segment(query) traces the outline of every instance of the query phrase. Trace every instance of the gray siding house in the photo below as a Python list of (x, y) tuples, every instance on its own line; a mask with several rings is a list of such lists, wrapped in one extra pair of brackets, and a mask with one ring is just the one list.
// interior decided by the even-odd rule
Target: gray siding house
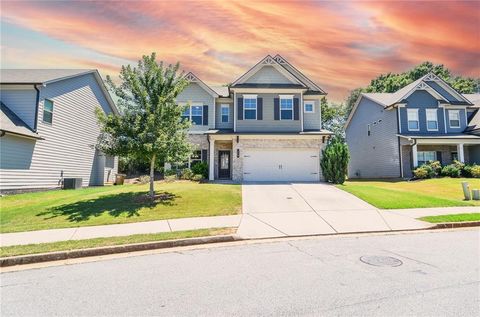
[(49, 70), (31, 69), (3, 69), (0, 74), (1, 125), (0, 130), (0, 188), (1, 192), (29, 190), (61, 187), (63, 178), (72, 177), (79, 177), (83, 179), (83, 186), (102, 185), (113, 180), (114, 175), (117, 171), (117, 159), (100, 153), (95, 147), (100, 131), (94, 111), (98, 107), (107, 113), (118, 112), (97, 70), (73, 70), (53, 69)]
[(279, 55), (273, 57), (268, 55), (230, 85), (223, 87), (209, 86), (192, 73), (186, 75), (189, 85), (177, 98), (178, 104), (188, 106), (183, 116), (193, 123), (189, 135), (190, 141), (196, 146), (197, 151), (188, 164), (190, 165), (202, 160), (209, 163), (209, 180), (230, 179), (236, 181), (318, 181), (322, 179), (320, 167), (321, 152), (331, 132), (322, 129), (320, 100), (326, 93), (319, 87)]
[(444, 166), (455, 160), (471, 164), (480, 164), (480, 94), (460, 94), (447, 83), (435, 75), (430, 73), (394, 93), (361, 93), (346, 123), (346, 138), (351, 154), (349, 178), (411, 178), (413, 169), (430, 160), (439, 160)]

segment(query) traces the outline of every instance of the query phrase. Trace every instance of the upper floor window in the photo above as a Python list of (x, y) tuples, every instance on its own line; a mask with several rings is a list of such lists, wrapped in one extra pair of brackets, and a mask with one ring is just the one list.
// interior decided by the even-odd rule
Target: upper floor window
[(43, 115), (43, 122), (49, 123), (51, 124), (53, 120), (53, 101), (46, 99), (44, 100)]
[(256, 120), (257, 118), (257, 96), (255, 95), (244, 95), (244, 119), (249, 120)]
[(408, 130), (413, 131), (418, 131), (419, 129), (419, 122), (418, 109), (407, 109), (407, 116), (408, 126)]
[(460, 128), (460, 111), (458, 110), (450, 110), (448, 111), (449, 119), (449, 126), (452, 128)]
[(426, 116), (427, 130), (430, 131), (438, 131), (438, 124), (437, 109), (426, 109)]
[(293, 120), (293, 95), (291, 96), (280, 96), (280, 119), (283, 120)]
[(228, 104), (222, 104), (221, 107), (221, 122), (224, 123), (228, 123), (229, 121), (229, 115), (230, 109)]
[(314, 102), (312, 101), (305, 101), (304, 104), (304, 112), (307, 113), (314, 113), (315, 111), (314, 106)]
[(182, 118), (186, 119), (191, 121), (193, 125), (202, 125), (203, 123), (203, 105), (190, 105), (192, 106), (187, 106), (182, 115)]

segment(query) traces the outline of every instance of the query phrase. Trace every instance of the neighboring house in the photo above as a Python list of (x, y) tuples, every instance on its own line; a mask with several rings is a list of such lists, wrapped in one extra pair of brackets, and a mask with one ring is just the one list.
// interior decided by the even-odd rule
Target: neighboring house
[(438, 160), (444, 165), (456, 160), (467, 163), (480, 163), (480, 94), (460, 94), (444, 81), (431, 72), (394, 93), (362, 93), (351, 112), (346, 124), (346, 138), (351, 154), (349, 178), (381, 178), (412, 177), (412, 170), (430, 160)]
[(272, 57), (268, 55), (228, 87), (210, 87), (192, 73), (186, 75), (189, 85), (179, 96), (177, 101), (181, 105), (189, 105), (183, 116), (193, 122), (189, 136), (192, 143), (196, 145), (197, 149), (189, 164), (203, 160), (209, 163), (209, 180), (230, 179), (236, 181), (318, 181), (322, 179), (320, 167), (321, 151), (330, 132), (322, 130), (320, 100), (326, 93), (319, 87), (279, 55)]
[(118, 112), (97, 70), (39, 69), (2, 69), (0, 75), (1, 124), (0, 129), (0, 191), (17, 191), (60, 187), (63, 179), (71, 177), (82, 178), (84, 186), (105, 184), (112, 181), (117, 169), (117, 158), (104, 155), (95, 149), (100, 130), (94, 111), (98, 107), (107, 113)]

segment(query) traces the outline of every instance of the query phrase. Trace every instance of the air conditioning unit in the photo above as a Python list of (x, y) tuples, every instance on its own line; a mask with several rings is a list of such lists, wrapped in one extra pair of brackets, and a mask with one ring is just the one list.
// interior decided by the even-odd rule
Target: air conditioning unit
[(82, 178), (64, 178), (63, 183), (63, 189), (78, 189), (82, 188)]

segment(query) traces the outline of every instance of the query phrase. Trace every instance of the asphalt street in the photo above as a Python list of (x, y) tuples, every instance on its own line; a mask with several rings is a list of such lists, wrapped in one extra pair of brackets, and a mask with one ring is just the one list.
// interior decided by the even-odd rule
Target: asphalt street
[(1, 316), (73, 316), (121, 316), (125, 315), (136, 316), (158, 315), (163, 316), (401, 316), (480, 316), (480, 232), (477, 228), (452, 231), (416, 232), (397, 234), (323, 237), (304, 239), (281, 239), (270, 242), (225, 246), (112, 259), (86, 263), (41, 268), (1, 274)]

